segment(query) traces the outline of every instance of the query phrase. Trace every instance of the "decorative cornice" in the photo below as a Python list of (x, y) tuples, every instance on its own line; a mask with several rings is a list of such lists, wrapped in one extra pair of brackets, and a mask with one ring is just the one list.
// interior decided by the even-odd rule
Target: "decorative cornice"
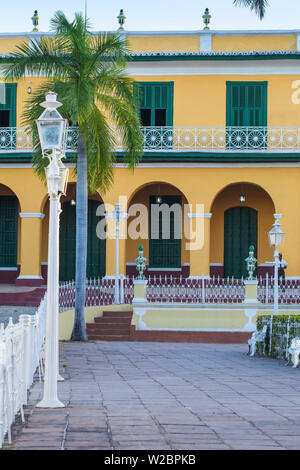
[[(132, 61), (163, 60), (218, 60), (226, 58), (233, 59), (268, 59), (287, 58), (300, 59), (300, 49), (292, 50), (280, 50), (258, 50), (236, 51), (214, 51), (210, 50), (194, 51), (177, 51), (133, 52), (129, 54)], [(4, 63), (7, 59), (8, 62), (12, 54), (8, 54), (0, 54), (0, 62)]]
[(132, 52), (131, 55), (132, 57), (151, 56), (162, 56), (166, 57), (171, 56), (237, 56), (268, 55), (285, 55), (298, 54), (300, 57), (300, 50), (283, 50), (280, 49), (276, 50), (258, 50), (236, 51), (179, 51), (164, 51), (148, 52), (150, 51), (142, 52)]

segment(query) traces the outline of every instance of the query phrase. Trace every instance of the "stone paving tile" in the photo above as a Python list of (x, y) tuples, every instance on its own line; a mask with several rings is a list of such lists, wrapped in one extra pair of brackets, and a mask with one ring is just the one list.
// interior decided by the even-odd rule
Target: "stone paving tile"
[(36, 408), (35, 404), (41, 399), (43, 388), (39, 382), (35, 383), (30, 393), (28, 405), (25, 409), (26, 426), (19, 425), (13, 433), (13, 445), (5, 444), (4, 449), (27, 450), (57, 449), (77, 450), (261, 450), (300, 449), (300, 394), (299, 369), (286, 368), (284, 363), (266, 358), (248, 357), (246, 345), (196, 344), (158, 343), (62, 342), (60, 346), (60, 362), (66, 366), (61, 372), (66, 381), (58, 383), (58, 396), (66, 405), (64, 409), (50, 410)]

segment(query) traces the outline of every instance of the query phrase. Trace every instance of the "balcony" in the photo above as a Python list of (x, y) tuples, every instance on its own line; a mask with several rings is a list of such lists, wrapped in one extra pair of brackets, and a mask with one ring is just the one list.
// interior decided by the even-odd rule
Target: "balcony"
[[(300, 153), (300, 127), (278, 127), (268, 126), (266, 127), (142, 127), (144, 138), (144, 153), (151, 152), (165, 153), (186, 152), (237, 153), (243, 152), (248, 153)], [(0, 154), (11, 153), (32, 153), (31, 131), (23, 127), (1, 127), (0, 132)], [(66, 142), (66, 153), (72, 153), (77, 151), (77, 131), (76, 127), (69, 127)], [(122, 134), (118, 129), (112, 128), (115, 141), (113, 150), (117, 152), (123, 152), (122, 139)]]

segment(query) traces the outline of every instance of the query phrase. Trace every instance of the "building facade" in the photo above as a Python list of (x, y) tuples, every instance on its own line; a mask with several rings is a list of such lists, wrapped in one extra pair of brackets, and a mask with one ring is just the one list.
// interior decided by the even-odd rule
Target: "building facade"
[[(106, 194), (97, 193), (89, 196), (88, 277), (111, 276), (115, 274), (115, 250), (114, 227), (108, 227), (106, 240), (100, 240), (96, 233), (97, 224), (104, 218), (96, 211), (100, 204), (108, 213), (119, 199), (129, 218), (121, 227), (119, 273), (136, 275), (135, 264), (139, 244), (143, 245), (149, 273), (189, 276), (212, 275), (240, 278), (245, 275), (245, 259), (250, 245), (255, 245), (255, 255), (258, 261), (257, 274), (263, 276), (270, 268), (274, 253), (268, 242), (268, 233), (274, 221), (273, 213), (282, 214), (282, 227), (286, 235), (282, 253), (288, 264), (286, 276), (300, 276), (300, 166), (300, 31), (206, 31), (123, 32), (133, 51), (126, 72), (135, 79), (139, 92), (140, 117), (144, 135), (144, 156), (135, 171), (128, 170), (122, 160), (122, 148), (115, 129), (117, 161), (114, 174), (114, 184)], [(21, 285), (44, 285), (46, 280), (49, 207), (46, 185), (35, 175), (31, 162), (32, 154), (31, 142), (22, 125), (23, 104), (29, 94), (44, 79), (29, 76), (17, 83), (1, 83), (0, 93), (0, 282)], [(62, 199), (60, 242), (60, 280), (67, 280), (75, 278), (75, 240), (76, 182), (69, 157), (75, 150), (74, 129), (69, 129), (67, 145), (67, 162), (70, 172), (67, 194)], [(151, 236), (151, 207), (159, 202), (171, 207), (175, 204), (183, 209), (180, 221), (171, 213), (168, 220), (170, 235), (168, 239), (164, 237), (160, 218), (156, 236)], [(16, 45), (33, 39), (42, 40), (50, 33), (0, 34), (0, 68)], [(148, 210), (138, 229), (142, 237), (128, 237), (130, 223), (135, 224), (135, 204), (141, 204)], [(181, 226), (182, 237), (175, 237), (176, 223)], [(201, 238), (194, 245), (191, 233)]]

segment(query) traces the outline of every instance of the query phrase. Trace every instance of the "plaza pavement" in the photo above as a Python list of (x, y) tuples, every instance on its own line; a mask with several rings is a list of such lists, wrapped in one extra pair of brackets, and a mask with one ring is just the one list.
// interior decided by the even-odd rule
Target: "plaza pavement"
[(84, 343), (64, 342), (60, 344), (60, 356), (61, 372), (66, 381), (58, 383), (59, 397), (66, 405), (65, 409), (47, 410), (34, 407), (42, 395), (42, 385), (36, 382), (30, 394), (29, 404), (26, 410), (26, 426), (14, 425), (13, 445), (5, 445), (3, 449), (24, 450), (60, 450), (92, 450), (96, 449), (113, 450), (182, 450), (265, 449), (269, 450), (300, 449), (300, 370), (285, 366), (283, 362), (267, 358), (249, 358), (246, 345), (173, 343), (99, 342)]
[(33, 315), (35, 314), (37, 309), (36, 307), (24, 306), (0, 306), (0, 323), (3, 323), (5, 328), (9, 322), (9, 318), (12, 317), (13, 321), (13, 323), (17, 323), (19, 320), (20, 315), (24, 314), (29, 315)]

